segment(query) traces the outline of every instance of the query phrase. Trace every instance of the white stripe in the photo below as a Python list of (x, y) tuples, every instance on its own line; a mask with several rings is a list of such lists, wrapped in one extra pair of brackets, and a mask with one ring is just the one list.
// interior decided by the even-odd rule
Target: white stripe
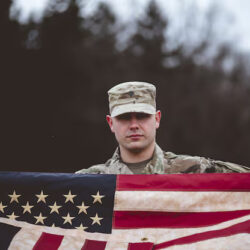
[(41, 232), (40, 231), (36, 231), (30, 230), (26, 228), (22, 228), (14, 237), (12, 240), (10, 245), (8, 249), (11, 250), (32, 250), (37, 241), (40, 237), (41, 236)]
[(114, 210), (121, 211), (163, 211), (186, 212), (197, 212), (220, 211), (225, 211), (246, 210), (250, 209), (250, 192), (184, 192), (170, 191), (166, 192), (162, 191), (117, 191), (115, 195), (115, 201)]
[(84, 238), (85, 237), (77, 237), (69, 236), (65, 236), (62, 241), (60, 247), (59, 246), (58, 250), (81, 250), (83, 246), (85, 241)]
[(202, 241), (196, 243), (179, 245), (165, 248), (163, 249), (170, 250), (220, 250), (249, 250), (250, 248), (250, 235), (248, 234), (236, 234), (238, 235), (234, 235), (226, 237), (216, 238), (208, 240)]
[(126, 242), (108, 242), (106, 245), (105, 250), (128, 250), (128, 243)]

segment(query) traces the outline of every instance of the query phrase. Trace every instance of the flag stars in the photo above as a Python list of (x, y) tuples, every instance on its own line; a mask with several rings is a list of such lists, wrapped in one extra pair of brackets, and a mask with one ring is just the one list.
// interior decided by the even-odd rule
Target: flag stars
[(72, 219), (76, 218), (75, 217), (71, 217), (69, 213), (66, 215), (68, 216), (62, 217), (64, 219), (64, 223), (62, 224), (64, 224), (68, 223), (72, 225)]
[(55, 201), (54, 204), (55, 205), (49, 206), (51, 209), (50, 214), (54, 212), (59, 214), (59, 213), (58, 209), (62, 207), (63, 206), (58, 206)]
[(44, 216), (42, 216), (42, 213), (40, 213), (39, 216), (34, 216), (35, 219), (36, 217), (36, 223), (35, 224), (39, 223), (40, 222), (42, 224), (44, 224), (44, 219), (48, 218)]
[(94, 199), (93, 203), (99, 202), (101, 205), (102, 203), (101, 199), (106, 196), (102, 195), (100, 195), (99, 190), (96, 195), (91, 195)]
[(98, 214), (96, 213), (95, 217), (90, 217), (92, 220), (92, 225), (97, 223), (97, 224), (101, 225), (100, 220), (104, 219), (102, 217), (98, 217)]
[(86, 231), (84, 230), (88, 228), (89, 227), (84, 227), (82, 224), (82, 222), (79, 227), (74, 227), (77, 229), (82, 231)]
[(82, 213), (80, 212), (87, 214), (87, 208), (89, 208), (89, 206), (85, 206), (83, 201), (81, 206), (76, 206), (80, 209), (79, 210), (78, 214)]
[(19, 217), (20, 216), (15, 215), (13, 211), (11, 215), (7, 215), (8, 218), (9, 216), (9, 219), (15, 220), (15, 219)]
[(35, 207), (28, 204), (30, 203), (27, 201), (26, 205), (22, 206), (24, 210), (23, 209), (23, 214), (26, 212), (31, 213), (31, 208)]
[(1, 201), (0, 203), (0, 210), (3, 214), (4, 212), (4, 208), (8, 206), (3, 205)]
[(46, 204), (45, 198), (49, 195), (47, 195), (43, 194), (43, 190), (41, 190), (41, 193), (36, 195), (38, 199), (37, 203), (41, 202), (41, 201), (45, 203)]
[(74, 204), (73, 198), (77, 195), (75, 195), (71, 194), (71, 190), (69, 190), (69, 193), (65, 195), (62, 196), (65, 196), (66, 199), (65, 202), (66, 203), (69, 201), (73, 203)]
[(12, 203), (14, 201), (18, 203), (19, 203), (18, 198), (22, 195), (17, 195), (15, 191), (15, 189), (12, 195), (8, 195), (11, 199), (10, 203)]

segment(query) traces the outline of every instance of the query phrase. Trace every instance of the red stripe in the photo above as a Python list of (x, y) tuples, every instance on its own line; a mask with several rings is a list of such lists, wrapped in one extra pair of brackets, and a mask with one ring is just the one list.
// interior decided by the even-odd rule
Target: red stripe
[(137, 211), (114, 211), (113, 224), (113, 228), (118, 229), (123, 229), (146, 228), (185, 228), (200, 227), (209, 226), (244, 216), (250, 214), (250, 210), (241, 210), (237, 211), (215, 212), (159, 212)]
[(80, 249), (83, 250), (104, 250), (106, 246), (106, 243), (108, 242), (103, 241), (87, 240), (85, 240), (85, 242), (82, 248)]
[(122, 191), (128, 190), (135, 191), (143, 190), (160, 191), (165, 191), (169, 190), (174, 191), (235, 191), (250, 191), (250, 173), (214, 173), (212, 174), (180, 174), (158, 175), (153, 175), (154, 177), (153, 179), (151, 175), (117, 175), (117, 190)]
[(55, 250), (59, 247), (62, 241), (64, 236), (62, 235), (57, 235), (46, 233), (43, 232), (39, 239), (36, 243), (34, 247), (33, 246), (33, 250), (42, 250), (46, 249)]
[(147, 242), (145, 243), (129, 243), (128, 246), (128, 250), (152, 250), (154, 245), (153, 243)]
[(215, 238), (231, 236), (232, 235), (243, 233), (250, 233), (250, 220), (248, 220), (248, 221), (240, 223), (237, 224), (224, 229), (205, 232), (192, 235), (180, 238), (166, 242), (159, 244), (158, 244), (154, 246), (154, 250), (159, 249), (165, 248), (170, 246), (177, 245), (188, 244), (206, 240)]

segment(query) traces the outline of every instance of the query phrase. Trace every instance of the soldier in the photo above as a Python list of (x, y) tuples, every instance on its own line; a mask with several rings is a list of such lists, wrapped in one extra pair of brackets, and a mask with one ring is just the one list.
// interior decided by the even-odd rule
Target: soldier
[(110, 115), (106, 115), (106, 119), (112, 132), (114, 133), (119, 146), (116, 150), (112, 158), (103, 164), (95, 165), (87, 169), (83, 169), (76, 172), (77, 173), (110, 174), (165, 174), (188, 173), (213, 173), (246, 172), (250, 172), (250, 168), (231, 163), (208, 159), (203, 157), (183, 155), (177, 155), (171, 152), (165, 152), (157, 145), (155, 140), (156, 132), (160, 125), (161, 116), (161, 112), (156, 109), (156, 90), (155, 86), (149, 83), (141, 82), (125, 82), (115, 86), (108, 91)]

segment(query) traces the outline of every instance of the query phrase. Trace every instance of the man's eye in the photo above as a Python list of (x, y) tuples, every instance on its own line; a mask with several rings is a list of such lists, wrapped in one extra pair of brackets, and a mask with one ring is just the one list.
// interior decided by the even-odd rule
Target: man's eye
[(118, 118), (116, 119), (121, 120), (130, 120), (131, 118), (131, 114), (123, 114), (116, 117)]
[(142, 113), (125, 113), (126, 114), (122, 114), (116, 117), (119, 120), (131, 120), (132, 118), (132, 116), (134, 116), (133, 114), (135, 114), (135, 116), (135, 117), (137, 120), (141, 120), (149, 118), (151, 116), (150, 114)]
[(142, 113), (138, 113), (137, 112), (136, 117), (138, 120), (145, 119), (149, 118), (150, 116), (150, 114)]

